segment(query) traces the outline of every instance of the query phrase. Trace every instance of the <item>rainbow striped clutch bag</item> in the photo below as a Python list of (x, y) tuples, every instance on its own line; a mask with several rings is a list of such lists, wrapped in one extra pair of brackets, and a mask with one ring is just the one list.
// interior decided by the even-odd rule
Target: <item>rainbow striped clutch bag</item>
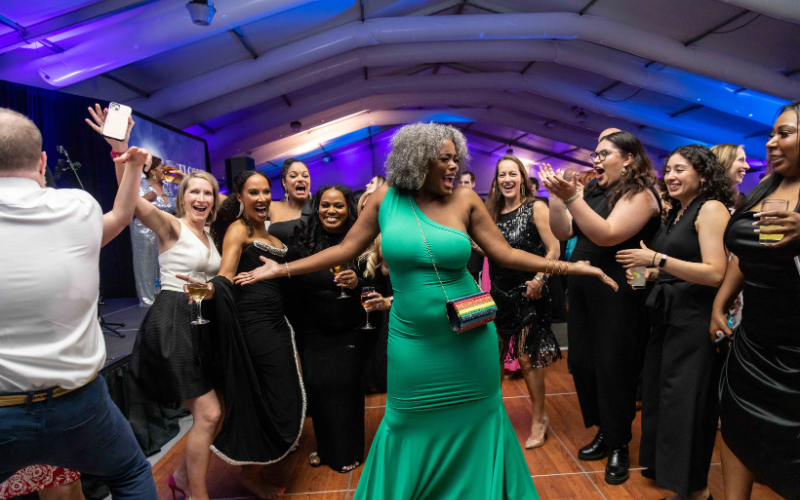
[(446, 306), (448, 318), (453, 331), (457, 333), (461, 333), (494, 321), (497, 311), (497, 307), (489, 292), (480, 292), (475, 294), (447, 302)]

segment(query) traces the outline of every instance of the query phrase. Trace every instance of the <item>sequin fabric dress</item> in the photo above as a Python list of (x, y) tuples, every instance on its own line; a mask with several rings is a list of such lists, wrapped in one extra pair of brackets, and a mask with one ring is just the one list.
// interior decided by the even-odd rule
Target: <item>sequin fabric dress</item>
[[(526, 297), (527, 282), (533, 279), (536, 273), (503, 268), (489, 260), (489, 272), (491, 280), (491, 294), (498, 308), (495, 324), (499, 335), (512, 342), (505, 361), (515, 359), (523, 352), (530, 356), (531, 363), (534, 368), (544, 367), (562, 357), (559, 344), (551, 329), (552, 317), (552, 299), (546, 285), (543, 291), (543, 296), (537, 300), (531, 300)], [(542, 257), (546, 256), (546, 249), (534, 222), (533, 203), (523, 203), (520, 207), (506, 214), (502, 214), (497, 224), (509, 244), (514, 248)]]
[[(155, 233), (146, 227), (138, 218), (134, 218), (130, 226), (133, 256), (135, 284), (140, 307), (151, 306), (155, 299), (155, 278), (159, 276), (158, 257), (158, 242)], [(169, 196), (169, 203), (165, 202), (162, 196), (157, 196), (152, 204), (161, 211), (172, 213), (175, 209), (174, 197)], [(142, 177), (139, 195), (143, 196), (151, 191), (155, 194), (155, 190), (146, 179)]]

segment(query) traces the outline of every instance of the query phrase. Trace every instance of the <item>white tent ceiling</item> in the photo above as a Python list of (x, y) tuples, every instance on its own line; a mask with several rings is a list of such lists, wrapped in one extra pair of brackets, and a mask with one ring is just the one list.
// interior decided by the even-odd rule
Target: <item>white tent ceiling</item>
[(208, 139), (213, 165), (232, 155), (252, 154), (260, 164), (280, 160), (296, 141), (288, 123), (298, 120), (305, 130), (338, 119), (340, 136), (362, 126), (379, 127), (446, 114), (472, 132), (470, 142), (485, 151), (502, 150), (513, 142), (531, 154), (530, 161), (554, 156), (567, 164), (572, 157), (583, 169), (598, 131), (613, 126), (635, 133), (656, 157), (683, 143), (744, 143), (750, 158), (764, 158), (765, 135), (780, 104), (800, 98), (800, 30), (797, 0), (240, 0), (216, 0), (217, 14), (209, 27), (192, 26), (183, 0), (4, 0), (0, 5), (0, 79), (130, 104), (134, 109)]

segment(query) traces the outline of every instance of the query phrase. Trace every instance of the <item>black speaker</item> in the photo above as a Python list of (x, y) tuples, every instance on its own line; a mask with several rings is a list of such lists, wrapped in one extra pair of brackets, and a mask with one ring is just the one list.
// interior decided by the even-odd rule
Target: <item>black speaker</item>
[(229, 194), (234, 192), (234, 179), (238, 174), (247, 170), (255, 170), (255, 163), (253, 158), (249, 157), (233, 157), (225, 160), (226, 182)]

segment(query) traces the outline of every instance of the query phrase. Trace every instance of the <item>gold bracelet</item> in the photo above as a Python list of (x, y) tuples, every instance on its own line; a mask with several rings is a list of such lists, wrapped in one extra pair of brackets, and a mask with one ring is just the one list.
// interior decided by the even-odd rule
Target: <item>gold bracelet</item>
[(564, 261), (560, 261), (561, 266), (560, 267), (560, 274), (565, 275), (566, 273), (565, 263)]
[(569, 263), (570, 262), (566, 261), (566, 269), (564, 274), (567, 275), (569, 270)]
[(555, 266), (551, 259), (548, 259), (547, 262), (545, 269), (545, 274), (552, 274), (552, 270), (549, 270), (550, 266), (552, 265), (554, 269)]

